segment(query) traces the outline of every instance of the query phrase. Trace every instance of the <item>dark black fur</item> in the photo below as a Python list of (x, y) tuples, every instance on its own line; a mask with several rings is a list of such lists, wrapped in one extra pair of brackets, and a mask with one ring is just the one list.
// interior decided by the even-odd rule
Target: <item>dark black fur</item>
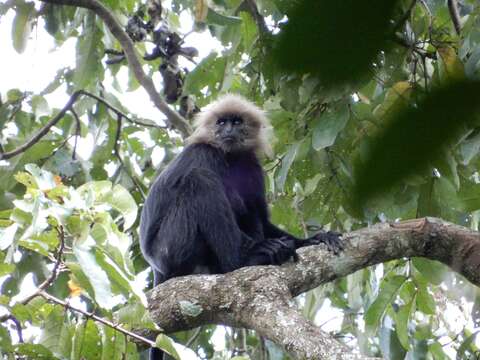
[[(281, 230), (270, 222), (265, 196), (263, 171), (253, 151), (228, 152), (208, 144), (197, 143), (188, 146), (161, 174), (153, 185), (145, 202), (141, 217), (140, 240), (142, 252), (154, 271), (154, 286), (173, 277), (197, 273), (225, 273), (248, 265), (278, 265), (297, 255), (294, 250), (303, 246), (324, 243), (335, 252), (342, 250), (338, 234), (329, 232), (319, 234), (306, 240), (299, 239)], [(153, 352), (150, 359), (156, 359)]]

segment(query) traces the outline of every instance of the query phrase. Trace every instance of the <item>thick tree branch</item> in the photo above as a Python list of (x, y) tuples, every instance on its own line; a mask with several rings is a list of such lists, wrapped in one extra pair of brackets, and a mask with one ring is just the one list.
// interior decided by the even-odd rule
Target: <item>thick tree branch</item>
[(453, 24), (457, 35), (461, 35), (461, 24), (459, 12), (458, 7), (457, 0), (448, 0), (448, 7)]
[(141, 85), (147, 92), (151, 100), (154, 104), (167, 118), (172, 126), (182, 133), (184, 137), (188, 136), (191, 132), (191, 128), (187, 121), (178, 113), (169, 107), (167, 103), (162, 99), (156, 89), (152, 79), (147, 76), (143, 70), (142, 65), (136, 53), (135, 47), (133, 42), (116, 19), (109, 9), (98, 0), (40, 0), (44, 2), (59, 5), (67, 5), (85, 8), (92, 10), (95, 14), (101, 18), (121, 45), (124, 51), (128, 63), (136, 78)]
[(345, 234), (346, 249), (338, 256), (333, 255), (317, 245), (299, 250), (300, 260), (296, 263), (290, 263), (280, 266), (246, 267), (225, 275), (191, 276), (171, 279), (152, 290), (149, 295), (149, 307), (153, 320), (167, 332), (184, 330), (207, 324), (222, 324), (253, 329), (282, 346), (296, 358), (317, 359), (341, 359), (364, 358), (354, 353), (299, 315), (294, 306), (292, 298), (306, 291), (369, 266), (395, 259), (418, 256), (442, 262), (461, 274), (475, 285), (480, 287), (480, 233), (434, 218), (424, 218), (392, 224), (382, 224)]

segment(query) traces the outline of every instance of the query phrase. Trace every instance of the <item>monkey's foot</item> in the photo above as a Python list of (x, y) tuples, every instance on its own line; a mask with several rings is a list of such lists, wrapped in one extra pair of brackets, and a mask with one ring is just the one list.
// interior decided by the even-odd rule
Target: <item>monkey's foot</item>
[(344, 249), (344, 245), (342, 237), (342, 234), (337, 232), (329, 231), (327, 232), (320, 232), (305, 240), (306, 244), (304, 246), (324, 244), (326, 245), (327, 250), (332, 252), (336, 255), (340, 253)]

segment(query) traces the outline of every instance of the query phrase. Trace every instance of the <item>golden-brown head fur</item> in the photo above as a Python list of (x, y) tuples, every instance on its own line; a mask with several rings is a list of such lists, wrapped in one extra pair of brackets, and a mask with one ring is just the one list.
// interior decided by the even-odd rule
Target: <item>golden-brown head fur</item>
[(260, 108), (240, 95), (228, 94), (223, 96), (209, 106), (196, 117), (194, 124), (195, 129), (193, 133), (187, 140), (187, 144), (200, 143), (207, 143), (216, 146), (217, 144), (215, 136), (215, 126), (218, 119), (225, 115), (238, 115), (243, 119), (248, 131), (248, 135), (242, 145), (245, 149), (266, 154), (268, 156), (272, 156), (272, 150), (269, 142), (269, 138), (271, 131), (271, 126), (268, 119)]

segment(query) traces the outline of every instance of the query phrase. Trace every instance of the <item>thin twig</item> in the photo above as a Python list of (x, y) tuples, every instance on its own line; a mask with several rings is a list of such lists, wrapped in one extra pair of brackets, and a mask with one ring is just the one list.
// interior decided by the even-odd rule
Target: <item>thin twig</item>
[(146, 127), (151, 127), (164, 129), (166, 127), (163, 127), (159, 125), (146, 123), (139, 120), (133, 119), (131, 118), (123, 112), (114, 106), (112, 105), (103, 98), (96, 95), (85, 90), (80, 90), (78, 91), (82, 93), (81, 94), (96, 100), (104, 105), (109, 109), (112, 111), (117, 115), (121, 115), (124, 119), (133, 124)]
[(73, 106), (70, 110), (70, 111), (74, 117), (76, 122), (75, 134), (74, 145), (72, 153), (72, 160), (75, 160), (76, 158), (76, 154), (78, 139), (81, 134), (81, 123), (78, 115), (74, 109)]
[(28, 303), (34, 298), (38, 296), (52, 284), (56, 279), (58, 275), (60, 266), (62, 262), (62, 257), (65, 244), (65, 235), (64, 230), (62, 225), (57, 228), (57, 234), (58, 232), (60, 242), (58, 250), (56, 256), (55, 255), (56, 260), (52, 271), (46, 280), (40, 284), (37, 288), (34, 293), (28, 296), (19, 302), (24, 305)]
[(81, 94), (82, 93), (77, 91), (78, 92), (73, 93), (65, 106), (61, 109), (59, 113), (55, 116), (42, 128), (27, 142), (19, 146), (15, 149), (11, 151), (0, 154), (0, 160), (3, 160), (11, 158), (25, 151), (34, 145), (44, 136), (48, 133), (51, 128), (55, 125), (65, 116), (66, 112), (70, 110)]
[(118, 160), (120, 164), (120, 169), (124, 169), (126, 173), (130, 178), (134, 184), (137, 188), (143, 200), (147, 199), (146, 198), (146, 195), (143, 190), (141, 186), (135, 178), (126, 168), (123, 159), (120, 154), (120, 140), (122, 124), (122, 116), (121, 114), (117, 114), (117, 125), (114, 143), (114, 153)]
[(137, 120), (133, 120), (127, 115), (109, 103), (104, 99), (85, 90), (77, 90), (72, 95), (64, 107), (60, 110), (58, 114), (54, 117), (30, 139), (30, 140), (11, 151), (5, 152), (0, 151), (0, 160), (5, 160), (11, 158), (24, 152), (34, 145), (49, 132), (49, 130), (59, 122), (69, 110), (75, 117), (75, 111), (73, 106), (79, 98), (81, 96), (86, 96), (94, 99), (101, 103), (116, 114), (124, 118), (131, 123), (141, 126), (161, 128), (164, 129), (161, 126), (144, 123)]
[(415, 43), (411, 43), (407, 40), (401, 37), (401, 36), (396, 35), (393, 37), (393, 41), (402, 46), (411, 50), (420, 56), (423, 57), (434, 59), (436, 59), (436, 55), (435, 53), (431, 53), (423, 49), (418, 47)]
[(19, 343), (24, 343), (23, 334), (21, 324), (19, 320), (14, 316), (10, 314), (9, 316), (8, 314), (8, 319), (13, 322), (16, 329), (19, 340), (18, 339)]
[(67, 302), (57, 298), (43, 291), (38, 294), (44, 298), (44, 299), (62, 306), (67, 309), (81, 314), (87, 317), (92, 319), (126, 335), (143, 343), (151, 347), (155, 347), (155, 342), (152, 341), (144, 337), (126, 329), (110, 321), (98, 316), (93, 313), (82, 310), (71, 305)]
[(151, 100), (155, 105), (167, 118), (170, 124), (180, 132), (185, 137), (191, 134), (192, 130), (190, 124), (177, 112), (169, 107), (167, 103), (163, 100), (157, 91), (151, 78), (145, 74), (136, 52), (134, 44), (132, 40), (127, 34), (110, 10), (98, 0), (41, 0), (41, 1), (58, 5), (66, 5), (86, 8), (91, 10), (102, 19), (110, 31), (119, 42), (124, 51), (129, 66), (138, 81), (147, 92)]
[(461, 24), (459, 12), (458, 7), (457, 0), (448, 0), (448, 7), (451, 19), (453, 23), (457, 35), (461, 35)]

